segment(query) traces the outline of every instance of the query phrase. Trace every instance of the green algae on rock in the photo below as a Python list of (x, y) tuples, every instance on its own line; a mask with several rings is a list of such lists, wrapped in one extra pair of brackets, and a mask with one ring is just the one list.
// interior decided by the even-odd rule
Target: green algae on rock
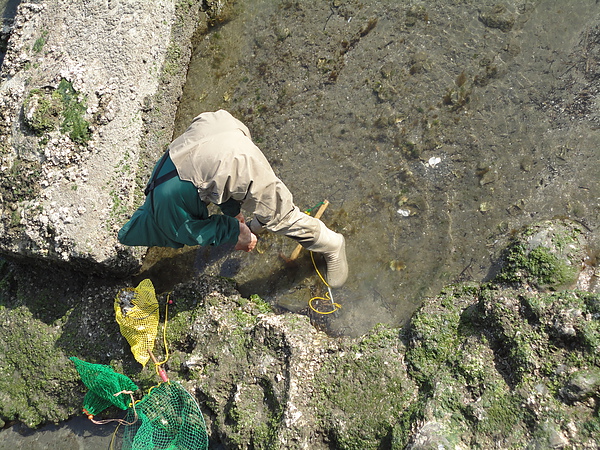
[(504, 256), (505, 264), (496, 281), (516, 283), (530, 283), (542, 289), (557, 290), (572, 286), (576, 281), (581, 270), (584, 259), (585, 246), (582, 228), (580, 224), (566, 220), (555, 220), (527, 226), (506, 250)]
[[(493, 283), (449, 286), (438, 296), (427, 300), (410, 321), (406, 357), (410, 377), (418, 382), (422, 405), (419, 411), (419, 428), (413, 436), (413, 448), (430, 448), (434, 444), (448, 445), (458, 448), (523, 448), (529, 446), (533, 448), (565, 447), (590, 448), (599, 436), (600, 422), (595, 411), (596, 400), (600, 394), (598, 381), (600, 338), (599, 304), (600, 294), (576, 290), (548, 291), (565, 285), (565, 279), (555, 274), (564, 269), (557, 263), (539, 269), (525, 251), (518, 257), (506, 257), (499, 277)], [(577, 224), (559, 220), (534, 225), (515, 238), (508, 251), (535, 249), (541, 245), (566, 267), (578, 267), (583, 263), (585, 240)], [(573, 284), (578, 271), (574, 270), (568, 283)]]
[[(413, 448), (431, 448), (423, 443), (449, 443), (458, 448), (489, 448), (494, 445), (510, 448), (519, 448), (559, 437), (561, 441), (587, 445), (598, 437), (594, 431), (599, 424), (592, 402), (587, 404), (584, 399), (598, 395), (597, 372), (598, 368), (597, 347), (591, 349), (590, 342), (598, 342), (598, 319), (594, 318), (592, 305), (600, 299), (597, 294), (567, 291), (559, 296), (555, 293), (529, 293), (526, 289), (514, 290), (489, 286), (477, 290), (460, 286), (446, 290), (438, 297), (428, 300), (411, 321), (406, 359), (411, 377), (418, 381), (423, 402), (420, 412), (420, 428), (413, 437), (414, 442), (424, 444)], [(579, 307), (581, 312), (574, 314), (575, 325), (570, 322), (571, 310)], [(543, 303), (535, 313), (526, 305)], [(453, 298), (454, 307), (441, 307), (440, 303), (448, 303)], [(551, 417), (554, 425), (547, 426)]]
[[(258, 296), (247, 299), (239, 296), (231, 279), (203, 276), (175, 286), (169, 294), (160, 294), (160, 305), (171, 299), (166, 332), (170, 358), (164, 366), (172, 379), (180, 381), (198, 400), (210, 431), (211, 444), (240, 449), (256, 448), (369, 449), (494, 448), (546, 448), (553, 447), (592, 448), (600, 435), (600, 423), (596, 411), (600, 390), (600, 293), (577, 290), (555, 291), (537, 288), (535, 284), (510, 282), (467, 283), (447, 286), (439, 295), (427, 299), (404, 330), (380, 325), (358, 338), (332, 338), (313, 328), (308, 317), (295, 314), (274, 314)], [(112, 302), (122, 283), (72, 276), (70, 286), (41, 287), (35, 283), (49, 280), (44, 271), (7, 262), (0, 266), (0, 317), (4, 339), (0, 340), (1, 368), (18, 374), (20, 382), (14, 386), (7, 377), (2, 383), (1, 421), (20, 420), (32, 426), (78, 414), (84, 390), (65, 355), (109, 365), (133, 379), (145, 390), (157, 382), (152, 367), (141, 368), (133, 358), (114, 321)], [(577, 265), (580, 245), (585, 245), (584, 232), (574, 241), (557, 238), (557, 230), (576, 226), (559, 221), (545, 223), (515, 237), (512, 245), (531, 246), (531, 236), (552, 236), (559, 248), (571, 248), (571, 264)], [(505, 258), (504, 274), (517, 269)], [(156, 343), (156, 354), (167, 354), (162, 342)]]
[(72, 82), (63, 78), (55, 89), (32, 89), (24, 101), (24, 121), (38, 137), (59, 129), (61, 133), (69, 136), (72, 141), (81, 144), (86, 144), (91, 137), (89, 129), (89, 122), (85, 119), (86, 111), (86, 99), (74, 89)]
[(76, 403), (73, 393), (78, 391), (70, 365), (64, 354), (54, 348), (59, 335), (56, 328), (36, 320), (26, 306), (11, 309), (0, 305), (0, 353), (2, 357), (2, 371), (5, 375), (0, 378), (1, 399), (0, 404), (0, 422), (20, 421), (29, 427), (35, 427), (47, 421), (54, 422), (65, 420), (77, 411)]
[(313, 401), (322, 427), (335, 443), (335, 448), (346, 449), (404, 448), (408, 441), (408, 435), (406, 427), (411, 420), (412, 409), (411, 405), (417, 401), (417, 391), (415, 382), (408, 377), (403, 359), (405, 349), (398, 330), (380, 325), (364, 336), (343, 346), (335, 355), (331, 355), (323, 365), (316, 378), (318, 392)]

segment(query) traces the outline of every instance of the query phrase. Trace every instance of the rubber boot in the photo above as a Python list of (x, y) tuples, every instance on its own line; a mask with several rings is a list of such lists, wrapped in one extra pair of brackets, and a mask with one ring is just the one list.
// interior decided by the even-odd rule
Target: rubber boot
[(306, 247), (307, 250), (323, 254), (325, 258), (327, 267), (327, 284), (333, 288), (339, 288), (344, 284), (348, 276), (348, 268), (345, 249), (345, 241), (344, 236), (329, 229), (321, 222), (319, 237), (315, 243)]

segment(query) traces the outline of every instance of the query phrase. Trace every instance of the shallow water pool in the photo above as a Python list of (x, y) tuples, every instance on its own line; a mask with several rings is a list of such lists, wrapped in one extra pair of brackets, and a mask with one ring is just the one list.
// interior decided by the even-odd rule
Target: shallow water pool
[[(206, 110), (227, 109), (244, 122), (301, 208), (312, 208), (325, 198), (331, 202), (322, 220), (346, 236), (351, 274), (346, 286), (332, 293), (341, 310), (326, 316), (311, 313), (319, 324), (333, 334), (360, 335), (378, 322), (396, 326), (404, 324), (425, 296), (434, 295), (447, 283), (471, 280), (480, 281), (492, 275), (494, 264), (511, 231), (532, 221), (564, 215), (580, 221), (585, 229), (595, 233), (599, 209), (598, 166), (598, 62), (589, 58), (599, 51), (596, 2), (507, 2), (503, 8), (490, 1), (458, 6), (424, 2), (419, 6), (397, 1), (343, 2), (272, 2), (256, 0), (240, 2), (224, 21), (198, 39), (178, 114), (176, 135), (182, 132), (194, 116)], [(309, 313), (308, 300), (326, 292), (306, 251), (294, 264), (286, 261), (296, 244), (288, 239), (266, 235), (252, 254), (209, 255), (206, 249), (183, 256), (185, 276), (205, 272), (234, 277), (243, 295), (257, 294), (285, 310)]]

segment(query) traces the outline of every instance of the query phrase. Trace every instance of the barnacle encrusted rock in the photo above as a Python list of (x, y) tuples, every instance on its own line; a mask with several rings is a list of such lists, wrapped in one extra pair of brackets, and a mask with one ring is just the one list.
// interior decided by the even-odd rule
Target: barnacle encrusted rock
[(83, 0), (49, 0), (38, 3), (21, 3), (15, 18), (0, 75), (0, 203), (0, 254), (69, 263), (80, 268), (127, 274), (139, 266), (139, 256), (117, 243), (116, 232), (139, 198), (138, 180), (147, 177), (148, 163), (171, 138), (176, 105), (173, 99), (180, 95), (190, 55), (190, 39), (199, 23), (207, 23), (206, 15), (201, 11), (201, 2), (144, 1), (110, 2), (87, 2)]

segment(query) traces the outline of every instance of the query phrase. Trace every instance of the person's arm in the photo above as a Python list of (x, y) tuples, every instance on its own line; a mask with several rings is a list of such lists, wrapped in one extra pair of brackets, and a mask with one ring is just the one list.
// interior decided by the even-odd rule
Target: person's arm
[(255, 247), (257, 242), (257, 238), (250, 230), (247, 225), (238, 219), (223, 215), (212, 215), (208, 219), (200, 220), (188, 220), (180, 227), (177, 233), (179, 242), (190, 246), (199, 245), (203, 246), (210, 245), (216, 246), (224, 244), (231, 244), (235, 243), (235, 250), (240, 250), (248, 252), (252, 251)]
[(224, 215), (235, 217), (239, 222), (239, 235), (235, 250), (240, 250), (248, 252), (252, 251), (255, 247), (257, 243), (257, 237), (246, 224), (245, 216), (241, 212), (241, 206), (240, 202), (232, 198), (227, 201), (218, 205)]

